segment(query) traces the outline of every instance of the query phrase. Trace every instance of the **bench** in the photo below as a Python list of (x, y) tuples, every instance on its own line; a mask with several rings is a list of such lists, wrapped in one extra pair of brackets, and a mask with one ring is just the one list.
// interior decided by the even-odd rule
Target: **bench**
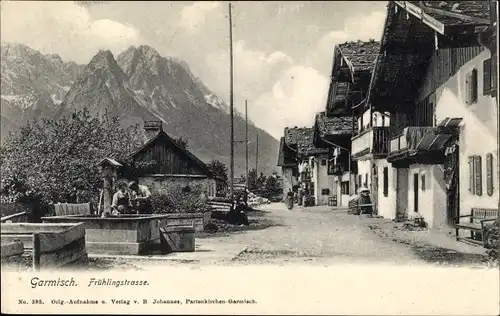
[(336, 196), (332, 196), (328, 198), (328, 206), (338, 207), (337, 206), (337, 196), (335, 195)]
[(206, 201), (207, 205), (211, 208), (211, 218), (216, 219), (225, 220), (230, 209), (231, 205), (232, 204), (227, 202), (211, 201)]
[[(499, 216), (499, 209), (479, 208), (472, 208), (470, 214), (466, 215), (459, 216), (454, 218), (455, 223), (456, 239), (457, 241), (461, 240), (467, 242), (480, 245), (485, 246), (486, 241), (483, 237), (487, 223), (494, 222)], [(459, 232), (461, 230), (466, 230), (470, 232), (470, 237), (460, 237)], [(469, 222), (459, 222), (463, 218), (469, 218)]]
[(373, 213), (373, 203), (360, 203), (360, 199), (359, 198), (355, 198), (348, 202), (348, 214), (360, 215), (363, 214), (369, 214)]

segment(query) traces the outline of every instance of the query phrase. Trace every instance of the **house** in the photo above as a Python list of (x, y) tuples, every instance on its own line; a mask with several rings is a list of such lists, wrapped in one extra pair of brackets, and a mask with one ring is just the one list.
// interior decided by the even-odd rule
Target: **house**
[(285, 127), (284, 136), (280, 140), (280, 145), (278, 155), (278, 161), (277, 166), (281, 168), (282, 173), (282, 177), (283, 199), (285, 199), (288, 192), (293, 190), (294, 186), (298, 184), (298, 173), (296, 157), (296, 138), (291, 135), (289, 129)]
[(315, 146), (331, 148), (329, 161), (331, 162), (330, 173), (337, 176), (334, 182), (334, 189), (338, 198), (339, 206), (347, 206), (349, 197), (357, 192), (358, 187), (364, 184), (357, 176), (358, 164), (351, 154), (351, 138), (358, 131), (360, 123), (356, 118), (362, 107), (368, 92), (371, 75), (378, 52), (380, 43), (373, 40), (365, 41), (346, 42), (335, 46), (334, 50), (330, 84), (325, 112), (318, 114), (315, 120)]
[(186, 191), (201, 192), (207, 195), (207, 197), (214, 197), (216, 192), (216, 185), (211, 172), (204, 163), (178, 142), (172, 138), (163, 130), (161, 121), (145, 121), (144, 127), (147, 138), (146, 143), (130, 155), (129, 159), (133, 162), (138, 170), (138, 182), (149, 187), (153, 195), (160, 193), (167, 193), (171, 188), (176, 187)]
[(281, 167), (282, 172), (283, 186), (282, 184), (283, 192), (283, 198), (285, 199), (288, 192), (293, 191), (299, 183), (298, 178), (299, 174), (298, 172), (297, 149), (297, 138), (300, 133), (302, 129), (297, 127), (291, 128), (285, 127), (284, 132), (284, 136), (280, 140), (279, 154), (277, 166)]
[(314, 203), (316, 206), (328, 204), (328, 199), (333, 196), (333, 176), (328, 175), (328, 163), (329, 149), (317, 147), (314, 144), (314, 128), (300, 128), (297, 133), (297, 158), (301, 166), (301, 171), (304, 172), (302, 186), (308, 194), (314, 198)]
[(282, 167), (283, 179), (283, 193), (285, 197), (289, 190), (295, 191), (299, 186), (303, 189), (305, 193), (313, 197), (315, 205), (327, 205), (329, 197), (333, 196), (333, 177), (328, 175), (328, 156), (329, 150), (326, 148), (319, 148), (315, 146), (313, 142), (314, 136), (314, 129), (306, 127), (294, 127), (292, 128), (286, 127), (284, 131), (284, 136), (281, 138), (278, 165)]
[[(375, 180), (384, 190), (378, 190), (378, 214), (388, 218), (406, 218), (423, 217), (429, 227), (441, 227), (452, 226), (456, 216), (470, 213), (472, 208), (497, 208), (498, 198), (498, 162), (497, 143), (499, 110), (496, 98), (497, 81), (496, 64), (496, 36), (492, 30), (493, 15), (488, 1), (435, 2), (391, 1), (387, 8), (387, 14), (379, 54), (372, 77), (367, 102), (371, 111), (390, 115), (388, 148), (372, 149), (372, 154), (380, 154), (378, 162), (374, 164)], [(382, 117), (382, 129), (387, 127)], [(356, 145), (356, 151), (362, 151), (361, 146)], [(387, 149), (386, 162), (383, 158)]]
[[(353, 164), (350, 155), (350, 139), (352, 135), (353, 125), (356, 126), (351, 116), (332, 116), (328, 117), (324, 112), (319, 112), (315, 117), (313, 142), (316, 147), (327, 148), (328, 152), (325, 157), (327, 164), (323, 171), (322, 177), (329, 177), (331, 184), (330, 189), (331, 195), (337, 197), (337, 206), (347, 206), (350, 192), (349, 185), (354, 183), (354, 178), (352, 175), (356, 174), (357, 166)], [(349, 175), (351, 175), (351, 181), (349, 181)]]

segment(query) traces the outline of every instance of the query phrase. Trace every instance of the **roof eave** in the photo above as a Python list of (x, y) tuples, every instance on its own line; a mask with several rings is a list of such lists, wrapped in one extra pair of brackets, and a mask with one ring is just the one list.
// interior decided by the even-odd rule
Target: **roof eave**
[(437, 32), (442, 35), (446, 35), (455, 32), (457, 28), (462, 29), (473, 29), (477, 26), (488, 26), (490, 23), (490, 21), (486, 19), (476, 18), (463, 15), (473, 23), (465, 25), (446, 25), (435, 18), (426, 13), (425, 10), (429, 11), (431, 10), (437, 14), (441, 14), (445, 16), (451, 16), (452, 13), (446, 12), (447, 11), (431, 8), (423, 9), (416, 5), (408, 1), (394, 1), (395, 5), (396, 4), (410, 14), (416, 17), (420, 20), (425, 24), (430, 27)]

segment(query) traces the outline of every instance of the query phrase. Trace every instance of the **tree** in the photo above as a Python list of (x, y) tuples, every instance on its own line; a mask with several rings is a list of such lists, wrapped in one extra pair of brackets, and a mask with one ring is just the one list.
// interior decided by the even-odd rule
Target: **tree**
[(124, 128), (120, 126), (120, 119), (112, 117), (107, 113), (101, 118), (92, 117), (87, 110), (75, 112), (58, 120), (50, 119), (35, 120), (20, 128), (18, 132), (10, 135), (0, 149), (0, 172), (1, 176), (0, 195), (3, 202), (23, 202), (36, 200), (45, 205), (54, 202), (63, 202), (78, 189), (81, 199), (86, 202), (96, 202), (99, 197), (99, 192), (102, 185), (101, 175), (97, 165), (101, 159), (107, 157), (122, 160), (135, 149), (142, 145), (144, 135), (137, 125)]
[(270, 192), (274, 193), (277, 192), (281, 192), (281, 189), (278, 181), (276, 177), (271, 176), (267, 177), (267, 178), (265, 182), (265, 189)]
[(257, 189), (256, 171), (255, 169), (250, 169), (248, 173), (248, 182), (249, 190), (253, 190)]
[(217, 187), (217, 192), (221, 192), (222, 191), (226, 188), (228, 184), (228, 180), (227, 169), (226, 165), (221, 162), (218, 160), (212, 160), (207, 166), (213, 175), (216, 181)]
[(267, 179), (265, 175), (261, 172), (261, 173), (257, 181), (257, 185), (260, 189), (261, 188), (265, 185), (266, 179)]

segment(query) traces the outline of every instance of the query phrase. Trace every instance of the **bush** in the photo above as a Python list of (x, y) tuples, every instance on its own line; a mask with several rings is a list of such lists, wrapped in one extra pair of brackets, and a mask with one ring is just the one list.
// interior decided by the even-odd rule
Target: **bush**
[(92, 117), (87, 110), (83, 110), (57, 120), (53, 119), (43, 119), (30, 122), (8, 137), (5, 142), (0, 148), (0, 200), (4, 203), (18, 203), (39, 204), (41, 209), (57, 202), (67, 202), (72, 195), (77, 191), (82, 202), (90, 202), (96, 205), (98, 201), (100, 189), (102, 185), (102, 177), (97, 164), (105, 157), (112, 157), (118, 159), (128, 156), (133, 150), (142, 144), (142, 131), (135, 126), (125, 128), (121, 127), (119, 119), (106, 114), (100, 118)]
[(152, 202), (154, 213), (204, 213), (211, 210), (204, 199), (200, 190), (194, 189), (187, 190), (184, 188), (178, 187), (174, 187), (163, 193), (152, 196)]
[(484, 236), (486, 243), (487, 253), (490, 259), (497, 260), (499, 260), (500, 242), (499, 236), (500, 218), (499, 218), (491, 225), (486, 226), (485, 231), (485, 236)]

